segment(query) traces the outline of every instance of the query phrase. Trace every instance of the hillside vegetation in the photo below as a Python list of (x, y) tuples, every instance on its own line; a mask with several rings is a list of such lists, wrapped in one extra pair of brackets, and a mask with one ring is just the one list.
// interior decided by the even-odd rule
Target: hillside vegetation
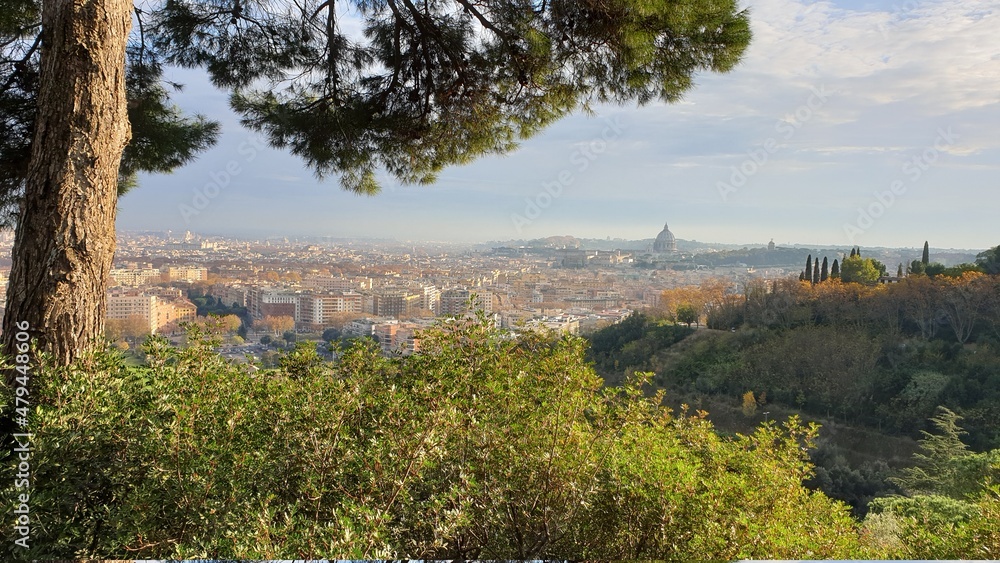
[[(815, 438), (816, 428), (791, 419), (735, 438), (721, 438), (701, 413), (671, 412), (638, 391), (642, 378), (622, 387), (607, 388), (583, 360), (584, 340), (535, 336), (513, 339), (480, 323), (445, 326), (424, 335), (420, 355), (385, 359), (371, 343), (358, 342), (335, 364), (323, 362), (306, 346), (287, 354), (271, 372), (228, 362), (213, 352), (213, 339), (193, 331), (186, 349), (175, 349), (156, 337), (146, 342), (147, 367), (128, 367), (118, 352), (99, 353), (64, 369), (46, 369), (33, 417), (35, 481), (30, 507), (34, 521), (30, 558), (338, 558), (639, 559), (846, 557), (865, 552), (863, 537), (844, 506), (801, 485), (811, 472), (804, 451)], [(3, 503), (14, 503), (12, 463), (4, 473)]]
[[(654, 372), (647, 393), (665, 389), (672, 404), (687, 403), (709, 410), (712, 421), (725, 433), (744, 432), (767, 419), (797, 414), (824, 424), (811, 458), (818, 468), (807, 484), (849, 504), (857, 517), (866, 516), (876, 498), (908, 493), (898, 480), (899, 471), (919, 460), (918, 442), (936, 427), (931, 421), (943, 406), (961, 419), (963, 441), (973, 452), (988, 453), (1000, 447), (1000, 303), (1000, 281), (997, 277), (963, 270), (952, 276), (911, 276), (894, 285), (871, 286), (831, 279), (818, 284), (806, 281), (750, 282), (740, 294), (726, 293), (719, 284), (665, 291), (660, 317), (638, 315), (591, 335), (589, 358), (608, 383), (615, 386), (636, 371)], [(694, 329), (675, 323), (683, 307), (696, 307), (710, 328)]]

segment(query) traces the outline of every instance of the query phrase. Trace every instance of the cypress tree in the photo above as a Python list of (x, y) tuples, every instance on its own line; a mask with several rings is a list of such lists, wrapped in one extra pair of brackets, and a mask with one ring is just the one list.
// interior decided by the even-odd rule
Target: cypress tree
[(925, 240), (921, 262), (926, 267), (929, 263), (929, 242)]
[(851, 252), (850, 257), (853, 258), (856, 256), (856, 252), (855, 248), (852, 248)]
[(803, 280), (812, 280), (812, 271), (813, 271), (811, 254), (808, 254), (805, 270), (803, 276)]
[(820, 273), (820, 277), (819, 281), (824, 282), (828, 280), (829, 276), (829, 269), (828, 258), (824, 256)]
[(830, 277), (834, 279), (840, 279), (840, 268), (839, 263), (837, 259), (835, 259), (832, 264)]
[(818, 257), (814, 264), (814, 269), (812, 277), (812, 283), (817, 285), (820, 281), (820, 265)]
[(904, 277), (903, 270), (903, 266), (901, 262), (898, 266), (897, 273), (897, 278), (901, 278)]

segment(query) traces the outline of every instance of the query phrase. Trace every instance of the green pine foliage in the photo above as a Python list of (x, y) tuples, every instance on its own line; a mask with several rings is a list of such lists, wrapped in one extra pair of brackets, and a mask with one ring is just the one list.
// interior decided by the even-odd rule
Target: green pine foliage
[[(364, 194), (379, 190), (374, 174), (380, 167), (403, 183), (430, 183), (445, 166), (467, 163), (482, 155), (504, 153), (576, 109), (589, 110), (591, 103), (675, 102), (693, 85), (695, 73), (706, 71), (727, 72), (737, 64), (751, 37), (747, 13), (733, 0), (698, 0), (691, 2), (562, 2), (531, 4), (512, 2), (477, 3), (460, 0), (419, 4), (408, 0), (327, 2), (310, 0), (280, 5), (236, 3), (221, 10), (215, 2), (169, 1), (152, 15), (150, 28), (156, 48), (170, 63), (206, 69), (216, 86), (232, 91), (231, 104), (247, 126), (265, 134), (273, 146), (284, 147), (302, 158), (320, 176), (339, 175), (343, 188)], [(335, 11), (349, 7), (361, 22), (363, 39), (343, 33)]]
[(921, 441), (921, 451), (914, 455), (915, 466), (906, 468), (896, 482), (909, 493), (937, 494), (957, 498), (963, 496), (961, 490), (968, 487), (959, 482), (959, 477), (956, 473), (959, 464), (955, 463), (970, 454), (967, 445), (962, 442), (961, 436), (968, 433), (959, 427), (958, 422), (962, 417), (945, 407), (938, 407), (938, 411), (931, 420), (937, 432), (933, 434), (926, 431), (921, 431), (924, 437)]
[[(170, 102), (168, 86), (162, 79), (162, 67), (150, 53), (141, 53), (142, 46), (132, 46), (130, 50), (126, 78), (126, 93), (128, 100), (128, 112), (132, 133), (132, 137), (123, 154), (119, 175), (119, 195), (136, 186), (139, 172), (168, 173), (195, 159), (197, 155), (214, 145), (217, 140), (220, 128), (219, 123), (211, 121), (202, 115), (186, 116)], [(173, 89), (181, 89), (176, 84)]]

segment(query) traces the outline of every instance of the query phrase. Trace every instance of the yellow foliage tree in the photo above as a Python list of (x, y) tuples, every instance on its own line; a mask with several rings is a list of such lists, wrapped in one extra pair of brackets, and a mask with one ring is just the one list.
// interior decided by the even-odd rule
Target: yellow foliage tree
[(753, 392), (748, 390), (742, 397), (742, 412), (747, 418), (752, 417), (756, 413), (757, 407), (757, 402)]

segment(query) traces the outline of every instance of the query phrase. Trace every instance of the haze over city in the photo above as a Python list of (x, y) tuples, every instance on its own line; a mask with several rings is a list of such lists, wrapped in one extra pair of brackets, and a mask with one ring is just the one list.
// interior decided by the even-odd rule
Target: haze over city
[(651, 238), (666, 219), (680, 238), (735, 243), (776, 241), (780, 244), (852, 245), (918, 247), (925, 239), (942, 248), (987, 248), (1000, 239), (991, 202), (998, 165), (1000, 59), (982, 45), (993, 45), (997, 14), (980, 3), (940, 0), (894, 4), (850, 1), (757, 0), (749, 3), (755, 36), (742, 65), (728, 75), (703, 75), (681, 103), (640, 108), (599, 106), (594, 117), (577, 115), (557, 123), (509, 156), (486, 158), (464, 167), (446, 169), (435, 185), (402, 187), (383, 175), (383, 193), (369, 198), (340, 191), (336, 177), (317, 181), (298, 159), (279, 149), (253, 147), (255, 135), (240, 127), (220, 94), (198, 73), (171, 71), (169, 78), (187, 85), (177, 103), (222, 121), (224, 133), (217, 147), (174, 174), (142, 177), (140, 188), (121, 198), (118, 225), (120, 229), (193, 230), (204, 233), (315, 235), (461, 241), (527, 239), (566, 234), (582, 237)]

